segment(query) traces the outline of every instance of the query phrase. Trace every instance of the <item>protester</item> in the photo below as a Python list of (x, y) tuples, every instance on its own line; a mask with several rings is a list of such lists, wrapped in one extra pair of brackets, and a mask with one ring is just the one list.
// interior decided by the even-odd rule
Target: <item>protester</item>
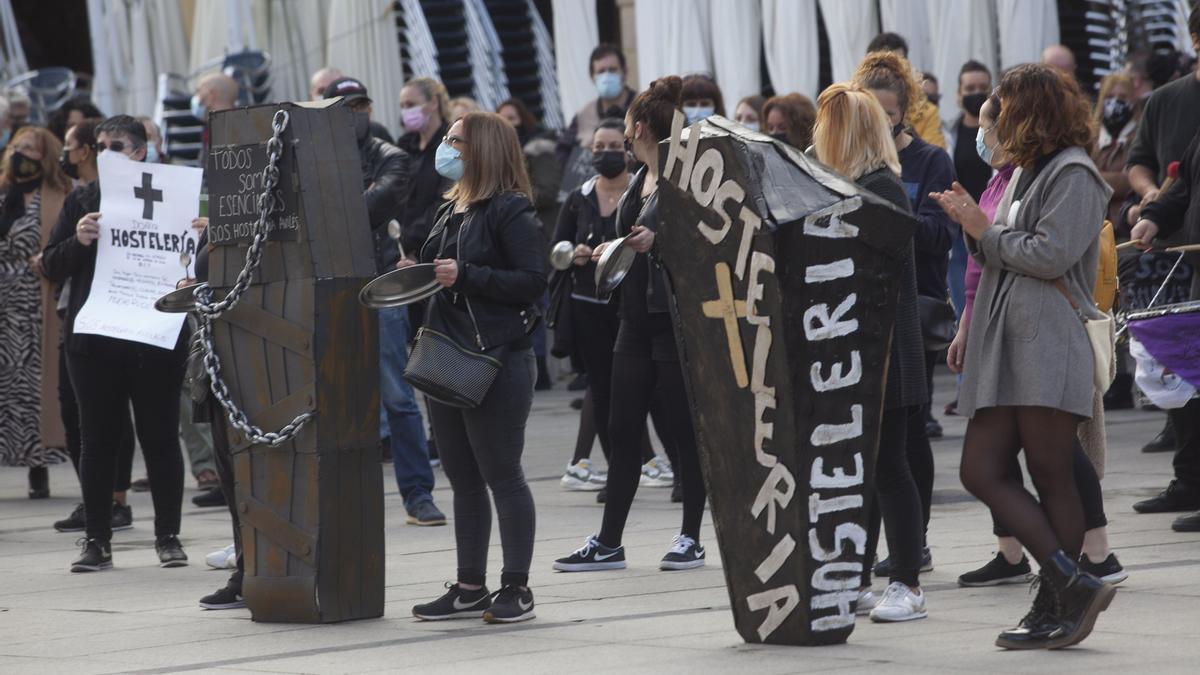
[(1071, 77), (1075, 77), (1077, 68), (1077, 65), (1074, 53), (1070, 49), (1063, 45), (1059, 44), (1055, 44), (1046, 47), (1043, 51), (1041, 57), (1041, 62)]
[(450, 111), (449, 122), (452, 124), (468, 114), (474, 112), (478, 112), (482, 110), (481, 106), (473, 98), (463, 96), (450, 99)]
[[(603, 43), (594, 48), (589, 58), (589, 77), (595, 85), (597, 97), (583, 105), (573, 116), (569, 125), (560, 138), (556, 150), (558, 159), (566, 175), (571, 164), (569, 160), (591, 145), (594, 131), (603, 118), (623, 118), (636, 92), (626, 85), (627, 67), (625, 56), (618, 46)], [(566, 190), (574, 189), (577, 185), (563, 185)], [(586, 161), (590, 167), (590, 158)]]
[(445, 87), (433, 78), (416, 78), (406, 83), (401, 90), (399, 102), (405, 132), (396, 144), (413, 160), (412, 177), (401, 222), (402, 230), (401, 243), (408, 256), (414, 259), (429, 233), (436, 210), (443, 202), (443, 195), (453, 182), (436, 172), (435, 156), (442, 138), (446, 135), (449, 125), (446, 121), (450, 105)]
[[(907, 117), (917, 136), (926, 142), (941, 148), (946, 148), (946, 142), (941, 129), (941, 123), (936, 104), (924, 99), (922, 94), (914, 98)], [(886, 32), (877, 35), (869, 44), (867, 50), (868, 55), (878, 52), (896, 52), (907, 62), (908, 54), (908, 45), (904, 38), (896, 33)]]
[(720, 88), (711, 76), (704, 74), (694, 74), (683, 78), (682, 107), (688, 124), (694, 124), (715, 114), (725, 116), (724, 100)]
[(734, 120), (748, 129), (757, 132), (762, 131), (762, 109), (765, 102), (765, 98), (759, 95), (746, 96), (739, 102), (735, 108)]
[[(1092, 349), (1079, 318), (1101, 319), (1092, 299), (1099, 249), (1098, 236), (1110, 191), (1085, 151), (1092, 141), (1088, 103), (1074, 79), (1043, 65), (1026, 64), (1007, 72), (997, 91), (1003, 109), (996, 125), (998, 142), (1022, 171), (997, 208), (998, 224), (993, 226), (961, 185), (932, 196), (965, 230), (972, 253), (983, 268), (974, 308), (963, 368), (959, 410), (968, 418), (960, 472), (964, 486), (989, 506), (1001, 522), (1032, 554), (1042, 568), (1034, 606), (1016, 628), (1001, 633), (996, 645), (1009, 649), (1060, 648), (1086, 639), (1098, 613), (1107, 607), (1115, 590), (1078, 565), (1086, 525), (1072, 459), (1079, 420), (1091, 418), (1096, 391), (1092, 370)], [(1022, 449), (1041, 502), (1009, 478), (1009, 464)], [(1020, 201), (1018, 212), (1009, 208)]]
[(813, 128), (815, 121), (816, 109), (809, 98), (801, 94), (793, 93), (781, 96), (776, 96), (766, 100), (761, 109), (764, 122), (764, 132), (776, 139), (803, 151), (812, 144)]
[[(918, 309), (914, 251), (911, 242), (905, 251), (890, 350), (877, 457), (875, 483), (879, 500), (872, 510), (886, 519), (890, 566), (889, 585), (877, 604), (870, 590), (870, 564), (878, 537), (879, 518), (872, 515), (857, 613), (869, 613), (872, 622), (899, 622), (926, 618), (925, 598), (919, 583), (923, 541), (922, 505), (917, 486), (908, 465), (907, 425), (923, 426), (922, 405), (926, 399), (922, 339)], [(818, 99), (819, 106), (814, 131), (814, 146), (818, 159), (907, 214), (912, 212), (900, 178), (901, 167), (891, 133), (892, 125), (876, 98), (855, 83), (838, 83), (824, 90)]]
[[(875, 95), (888, 115), (902, 170), (901, 178), (918, 224), (914, 239), (918, 294), (936, 302), (946, 302), (948, 298), (946, 279), (949, 253), (954, 239), (959, 236), (958, 228), (927, 195), (934, 190), (948, 189), (954, 179), (952, 160), (945, 151), (911, 135), (905, 126), (908, 115), (922, 102), (911, 66), (895, 52), (882, 51), (868, 54), (855, 72), (854, 81)], [(918, 486), (926, 530), (929, 522), (934, 476), (933, 459), (928, 437), (941, 437), (942, 428), (932, 417), (933, 367), (938, 354), (927, 352), (925, 356), (927, 400), (922, 413), (925, 420), (924, 428), (909, 424), (906, 429), (909, 435), (907, 446), (909, 467)], [(932, 560), (927, 546), (920, 565), (923, 571), (932, 570)], [(875, 575), (887, 576), (889, 559), (876, 565)]]
[[(71, 566), (72, 571), (84, 572), (111, 568), (111, 495), (117, 471), (117, 448), (121, 434), (121, 419), (132, 400), (139, 439), (146, 458), (155, 509), (155, 548), (162, 567), (184, 566), (188, 560), (178, 539), (183, 485), (182, 460), (178, 438), (178, 396), (182, 383), (186, 343), (183, 330), (173, 350), (96, 335), (76, 334), (73, 329), (75, 318), (89, 295), (96, 261), (96, 241), (102, 232), (99, 183), (92, 183), (70, 210), (64, 207), (41, 261), (48, 277), (55, 281), (72, 280), (64, 333), (67, 363), (79, 407), (82, 438), (81, 468), (87, 536), (81, 542), (82, 554)], [(139, 161), (145, 158), (145, 128), (132, 117), (121, 115), (109, 119), (97, 127), (97, 148)]]
[[(669, 311), (665, 272), (651, 252), (659, 222), (658, 199), (659, 142), (669, 137), (674, 115), (678, 112), (683, 81), (675, 75), (656, 80), (633, 100), (625, 119), (625, 139), (636, 159), (644, 163), (617, 206), (616, 233), (626, 236), (625, 244), (639, 254), (620, 286), (620, 323), (614, 349), (609, 420), (610, 458), (604, 514), (599, 534), (589, 536), (583, 547), (554, 563), (555, 569), (567, 572), (625, 568), (626, 564), (622, 535), (640, 480), (642, 431), (653, 400), (657, 397), (667, 426), (655, 428), (668, 434), (679, 458), (674, 470), (683, 485), (683, 523), (660, 567), (664, 570), (694, 569), (705, 564), (705, 552), (698, 539), (706, 496), (691, 417)], [(593, 248), (593, 258), (598, 260), (608, 245), (603, 243)]]
[(57, 378), (56, 334), (48, 340), (45, 334), (57, 328), (48, 285), (42, 285), (39, 273), (41, 247), (58, 215), (71, 184), (57, 163), (62, 147), (49, 131), (35, 127), (22, 127), (7, 145), (0, 160), (0, 299), (0, 378), (4, 412), (0, 417), (0, 465), (28, 468), (28, 495), (32, 500), (50, 497), (47, 465), (66, 461), (64, 430), (53, 388)]
[[(310, 100), (316, 101), (326, 98), (325, 91), (333, 83), (345, 77), (344, 73), (337, 68), (325, 67), (314, 72), (310, 80)], [(376, 120), (370, 119), (370, 135), (389, 144), (396, 144), (388, 128)]]
[[(510, 623), (534, 618), (534, 598), (527, 581), (533, 551), (535, 516), (533, 499), (521, 466), (526, 421), (530, 412), (536, 371), (529, 334), (539, 318), (533, 304), (546, 290), (546, 248), (530, 202), (531, 190), (515, 131), (498, 114), (473, 112), (453, 124), (437, 152), (439, 172), (454, 183), (427, 242), (420, 251), (421, 261), (436, 264), (436, 278), (445, 290), (432, 298), (425, 325), (471, 326), (453, 338), (464, 344), (475, 344), (500, 358), (502, 369), (478, 408), (457, 408), (431, 399), (428, 410), (439, 442), (440, 457), (453, 491), (458, 564), (457, 580), (439, 600), (414, 606), (413, 615), (426, 620), (481, 617), (488, 622)], [(491, 520), (489, 489), (496, 504), (504, 559), (500, 590), (493, 595), (485, 587)]]
[(921, 74), (921, 78), (920, 82), (922, 90), (929, 102), (935, 106), (940, 106), (940, 102), (941, 98), (938, 79), (933, 73), (924, 70)]
[(139, 116), (135, 118), (143, 124), (147, 137), (147, 155), (145, 161), (148, 163), (169, 163), (169, 159), (164, 152), (162, 135), (158, 126), (151, 118), (144, 116)]
[(86, 96), (76, 96), (66, 101), (58, 109), (51, 113), (46, 127), (61, 141), (65, 140), (65, 135), (68, 129), (79, 124), (85, 119), (96, 118), (103, 118), (103, 114)]

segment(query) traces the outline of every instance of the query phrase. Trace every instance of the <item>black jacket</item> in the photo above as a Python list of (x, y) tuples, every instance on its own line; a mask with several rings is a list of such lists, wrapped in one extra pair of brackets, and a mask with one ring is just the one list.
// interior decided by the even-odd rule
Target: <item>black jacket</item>
[[(593, 177), (578, 189), (571, 192), (559, 214), (553, 238), (553, 242), (568, 241), (574, 244), (585, 244), (594, 249), (599, 243), (616, 239), (615, 225), (605, 230), (595, 188), (597, 178)], [(595, 262), (589, 261), (586, 265), (580, 266), (573, 265), (571, 269), (573, 286), (572, 295), (598, 300), (594, 278), (596, 266)]]
[[(359, 144), (363, 181), (363, 194), (374, 239), (378, 271), (383, 272), (392, 269), (399, 257), (399, 250), (395, 241), (389, 238), (387, 224), (392, 220), (402, 221), (409, 195), (412, 168), (409, 155), (398, 147), (372, 136), (368, 136)], [(406, 247), (406, 252), (415, 251)]]
[[(642, 321), (649, 314), (665, 314), (669, 312), (669, 302), (665, 272), (653, 249), (647, 254), (638, 254), (620, 288), (620, 314), (623, 321)], [(616, 228), (618, 236), (628, 236), (635, 225), (641, 225), (650, 230), (657, 232), (660, 221), (657, 190), (642, 202), (641, 194), (646, 177), (646, 168), (642, 167), (635, 175), (617, 208)]]
[(411, 162), (408, 197), (404, 206), (404, 216), (401, 222), (403, 231), (402, 242), (406, 251), (415, 251), (424, 244), (436, 219), (438, 209), (444, 202), (443, 196), (453, 183), (436, 172), (435, 163), (436, 151), (441, 139), (448, 131), (448, 125), (443, 125), (435, 134), (424, 151), (420, 147), (420, 134), (415, 132), (406, 133), (395, 145), (409, 155)]
[[(1161, 192), (1156, 200), (1148, 204), (1141, 212), (1141, 218), (1149, 219), (1159, 226), (1158, 240), (1166, 239), (1183, 230), (1186, 244), (1200, 243), (1200, 131), (1193, 138), (1181, 158), (1177, 180), (1165, 192)], [(1200, 300), (1200, 274), (1193, 273), (1191, 300)], [(1187, 254), (1188, 261), (1194, 266), (1200, 265), (1200, 253), (1193, 252)]]
[[(457, 281), (450, 289), (451, 293), (442, 292), (430, 306), (430, 315), (442, 310), (444, 300), (450, 300), (454, 308), (466, 312), (467, 306), (463, 296), (467, 296), (485, 349), (521, 340), (536, 327), (539, 313), (534, 304), (547, 289), (547, 258), (546, 243), (531, 203), (523, 194), (504, 193), (472, 205), (465, 214), (456, 235), (459, 272)], [(435, 225), (421, 250), (420, 261), (427, 263), (437, 257), (443, 234), (451, 218), (453, 203), (447, 203), (438, 210)]]

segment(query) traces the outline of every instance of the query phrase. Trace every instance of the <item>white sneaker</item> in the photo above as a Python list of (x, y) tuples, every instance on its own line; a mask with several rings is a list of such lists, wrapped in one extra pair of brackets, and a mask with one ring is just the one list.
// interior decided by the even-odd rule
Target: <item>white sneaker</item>
[(640, 485), (646, 487), (659, 487), (668, 488), (673, 486), (674, 480), (674, 474), (670, 462), (666, 457), (656, 456), (644, 464), (642, 468), (642, 474), (640, 478)]
[(208, 566), (217, 569), (232, 569), (236, 567), (236, 553), (234, 544), (231, 543), (226, 547), (217, 551), (212, 552), (206, 555), (205, 561)]
[(869, 614), (871, 620), (875, 622), (901, 622), (925, 618), (927, 614), (925, 607), (925, 599), (923, 594), (914, 594), (912, 590), (904, 584), (899, 582), (892, 582), (886, 589), (882, 598)]
[(858, 616), (865, 616), (871, 613), (878, 603), (878, 599), (870, 588), (865, 588), (859, 590), (855, 613)]
[(586, 458), (568, 466), (560, 481), (561, 488), (571, 491), (597, 491), (604, 487), (605, 481), (597, 478), (592, 469), (590, 460)]

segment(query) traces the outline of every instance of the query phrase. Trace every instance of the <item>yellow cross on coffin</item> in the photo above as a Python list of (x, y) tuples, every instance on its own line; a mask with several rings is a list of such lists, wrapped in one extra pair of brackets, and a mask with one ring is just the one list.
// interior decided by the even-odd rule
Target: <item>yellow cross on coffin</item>
[(746, 317), (747, 313), (746, 302), (734, 298), (730, 268), (726, 262), (719, 262), (714, 266), (719, 298), (702, 303), (702, 311), (705, 317), (723, 320), (729, 348), (729, 352), (736, 383), (739, 388), (746, 388), (749, 382), (744, 353), (738, 326), (738, 319)]

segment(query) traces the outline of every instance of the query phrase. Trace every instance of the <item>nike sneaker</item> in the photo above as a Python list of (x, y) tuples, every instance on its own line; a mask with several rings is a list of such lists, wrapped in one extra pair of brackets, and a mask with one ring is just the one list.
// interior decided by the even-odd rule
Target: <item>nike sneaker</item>
[(686, 570), (700, 567), (705, 564), (705, 549), (689, 536), (680, 534), (674, 537), (671, 550), (665, 555), (660, 564), (660, 570)]
[(560, 571), (569, 572), (596, 571), (615, 569), (623, 569), (627, 567), (623, 547), (608, 547), (600, 542), (594, 535), (588, 537), (584, 545), (567, 557), (558, 559), (553, 563), (553, 568)]
[(533, 593), (528, 589), (522, 590), (514, 586), (505, 586), (493, 595), (493, 600), (490, 608), (484, 611), (483, 616), (484, 621), (488, 623), (515, 623), (535, 618)]
[(439, 598), (431, 602), (414, 606), (412, 611), (414, 616), (420, 619), (430, 621), (457, 619), (482, 618), (486, 610), (490, 608), (492, 604), (491, 596), (486, 587), (473, 590), (462, 589), (457, 583), (446, 582), (448, 592)]

